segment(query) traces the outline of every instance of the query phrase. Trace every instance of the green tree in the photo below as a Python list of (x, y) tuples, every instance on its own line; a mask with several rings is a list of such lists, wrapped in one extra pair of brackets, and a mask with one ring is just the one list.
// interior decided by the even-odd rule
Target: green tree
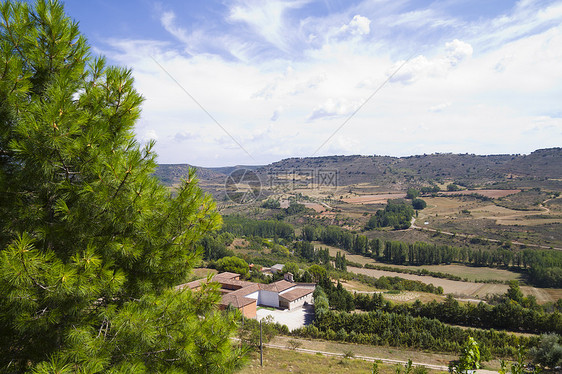
[(323, 279), (327, 277), (327, 273), (326, 269), (318, 265), (311, 265), (307, 270), (308, 272), (311, 276), (314, 282), (318, 282)]
[(558, 366), (562, 365), (562, 346), (560, 343), (560, 337), (555, 334), (543, 334), (540, 338), (540, 342), (538, 347), (534, 347), (529, 351), (529, 355), (533, 358), (534, 362), (539, 364), (545, 367), (553, 369)]
[(235, 256), (229, 256), (221, 258), (217, 261), (215, 265), (216, 269), (222, 272), (230, 272), (239, 274), (243, 277), (247, 277), (249, 273), (249, 266), (247, 262), (243, 259)]
[(450, 366), (450, 371), (456, 373), (466, 373), (470, 370), (476, 370), (480, 368), (480, 352), (479, 345), (473, 337), (469, 336), (469, 337), (462, 349), (460, 358), (457, 362)]
[(427, 205), (424, 199), (414, 198), (412, 201), (412, 205), (414, 209), (419, 210), (420, 210), (424, 209)]
[(274, 199), (270, 198), (263, 202), (262, 205), (263, 208), (274, 209), (280, 209), (280, 203), (278, 199)]
[(135, 140), (133, 127), (140, 114), (141, 96), (134, 90), (131, 71), (106, 65), (104, 58), (91, 58), (86, 40), (79, 32), (78, 25), (67, 17), (60, 1), (39, 0), (33, 7), (19, 2), (5, 1), (0, 4), (0, 350), (0, 371), (15, 373), (27, 371), (46, 372), (231, 372), (239, 363), (240, 350), (234, 347), (230, 339), (236, 329), (234, 314), (221, 312), (215, 305), (221, 297), (214, 285), (207, 285), (198, 293), (174, 290), (174, 286), (184, 281), (200, 257), (196, 247), (204, 234), (219, 227), (220, 219), (212, 199), (200, 191), (193, 170), (173, 195), (152, 176), (156, 165), (152, 142), (143, 148)]
[(299, 277), (300, 273), (300, 269), (298, 265), (296, 263), (292, 262), (289, 262), (285, 264), (283, 268), (283, 273), (292, 273), (296, 280)]
[(453, 183), (447, 185), (447, 190), (450, 191), (459, 191), (460, 189), (458, 185)]
[(413, 188), (408, 188), (406, 196), (407, 199), (412, 199), (412, 200), (418, 197), (419, 195), (419, 191)]
[(509, 288), (506, 294), (507, 298), (516, 302), (520, 304), (522, 303), (524, 298), (523, 295), (522, 291), (520, 289), (519, 282), (516, 280), (513, 280), (509, 281)]

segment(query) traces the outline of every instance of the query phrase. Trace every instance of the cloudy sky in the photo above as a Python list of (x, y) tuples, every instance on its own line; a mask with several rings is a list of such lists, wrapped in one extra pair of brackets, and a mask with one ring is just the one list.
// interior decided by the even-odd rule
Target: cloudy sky
[(539, 148), (562, 146), (562, 1), (452, 0), (421, 1), (407, 0), (231, 0), (159, 0), (66, 0), (66, 12), (78, 22), (96, 54), (105, 54), (111, 63), (132, 67), (136, 86), (146, 99), (136, 131), (140, 140), (156, 139), (160, 163), (188, 163), (201, 166), (220, 166), (240, 164), (264, 164), (285, 158), (342, 154), (386, 155), (399, 156), (440, 152), (488, 154), (527, 153)]

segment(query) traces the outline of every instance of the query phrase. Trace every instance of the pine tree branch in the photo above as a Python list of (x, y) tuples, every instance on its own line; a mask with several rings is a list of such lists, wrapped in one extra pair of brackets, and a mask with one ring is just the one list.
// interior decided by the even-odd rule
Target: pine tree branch
[(12, 29), (10, 26), (10, 24), (9, 20), (4, 17), (6, 30), (7, 30), (11, 41), (14, 47), (17, 51), (18, 52), (20, 57), (25, 61), (27, 67), (32, 66), (29, 62), (29, 61), (26, 57), (26, 55), (21, 49), (19, 45), (16, 41), (13, 34)]
[(48, 287), (44, 286), (37, 281), (29, 272), (25, 263), (25, 261), (23, 257), (23, 251), (20, 251), (21, 262), (25, 272), (28, 277), (32, 280), (35, 285), (43, 289), (43, 290), (50, 291), (50, 287)]
[(130, 168), (126, 171), (125, 176), (115, 192), (112, 198), (112, 200), (116, 198), (119, 192), (125, 183), (127, 179), (131, 173), (131, 168), (129, 167)]

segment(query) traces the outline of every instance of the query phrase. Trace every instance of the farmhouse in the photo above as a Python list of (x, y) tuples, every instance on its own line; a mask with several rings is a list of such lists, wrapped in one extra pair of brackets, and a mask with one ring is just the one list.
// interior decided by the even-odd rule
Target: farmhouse
[[(235, 273), (225, 272), (213, 276), (212, 282), (218, 282), (221, 286), (220, 290), (223, 295), (220, 305), (222, 309), (226, 309), (229, 305), (241, 311), (244, 316), (248, 318), (256, 318), (257, 306), (263, 306), (287, 309), (293, 309), (302, 305), (313, 302), (312, 296), (315, 288), (315, 284), (299, 284), (285, 279), (269, 284), (262, 284), (240, 280), (240, 275)], [(182, 284), (176, 288), (181, 289), (188, 288), (194, 290), (200, 288), (205, 279)], [(285, 278), (292, 280), (292, 277)]]

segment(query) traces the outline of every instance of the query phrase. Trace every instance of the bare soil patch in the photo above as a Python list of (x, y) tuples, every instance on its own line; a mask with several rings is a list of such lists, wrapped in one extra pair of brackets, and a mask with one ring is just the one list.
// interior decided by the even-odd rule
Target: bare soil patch
[[(410, 274), (406, 274), (388, 271), (352, 267), (348, 267), (348, 271), (359, 274), (363, 274), (374, 277), (379, 278), (382, 276), (386, 276), (399, 277), (422, 282), (426, 284), (432, 284), (436, 287), (443, 286), (444, 293), (448, 294), (467, 295), (474, 296), (476, 291), (483, 285), (486, 285), (482, 283), (468, 282), (455, 281), (444, 279), (427, 276), (421, 276)], [(482, 297), (486, 295), (483, 293)]]
[(315, 210), (317, 213), (321, 213), (327, 210), (327, 208), (321, 204), (309, 202), (305, 202), (302, 204), (306, 206), (305, 207)]
[(386, 203), (388, 199), (397, 199), (406, 197), (406, 193), (386, 193), (388, 194), (365, 195), (353, 197), (348, 197), (341, 200), (345, 202), (352, 204), (377, 204)]
[[(499, 295), (507, 293), (508, 286), (504, 284), (499, 284), (472, 282), (457, 281), (426, 276), (421, 276), (410, 274), (406, 274), (382, 270), (368, 269), (353, 267), (348, 267), (348, 271), (359, 274), (363, 274), (378, 278), (382, 276), (394, 276), (422, 282), (426, 284), (432, 284), (437, 287), (442, 286), (445, 294), (462, 295), (479, 299), (485, 298), (486, 296), (495, 294)], [(547, 302), (555, 302), (558, 298), (562, 297), (562, 289), (545, 289), (528, 286), (522, 286), (521, 289), (524, 295), (534, 295), (538, 303), (543, 304)], [(492, 268), (490, 271), (494, 271)]]
[(453, 191), (449, 191), (439, 192), (439, 195), (467, 195), (476, 194), (490, 198), (494, 199), (499, 198), (505, 197), (511, 195), (521, 192), (521, 190), (499, 190), (490, 189), (486, 190), (469, 190)]

